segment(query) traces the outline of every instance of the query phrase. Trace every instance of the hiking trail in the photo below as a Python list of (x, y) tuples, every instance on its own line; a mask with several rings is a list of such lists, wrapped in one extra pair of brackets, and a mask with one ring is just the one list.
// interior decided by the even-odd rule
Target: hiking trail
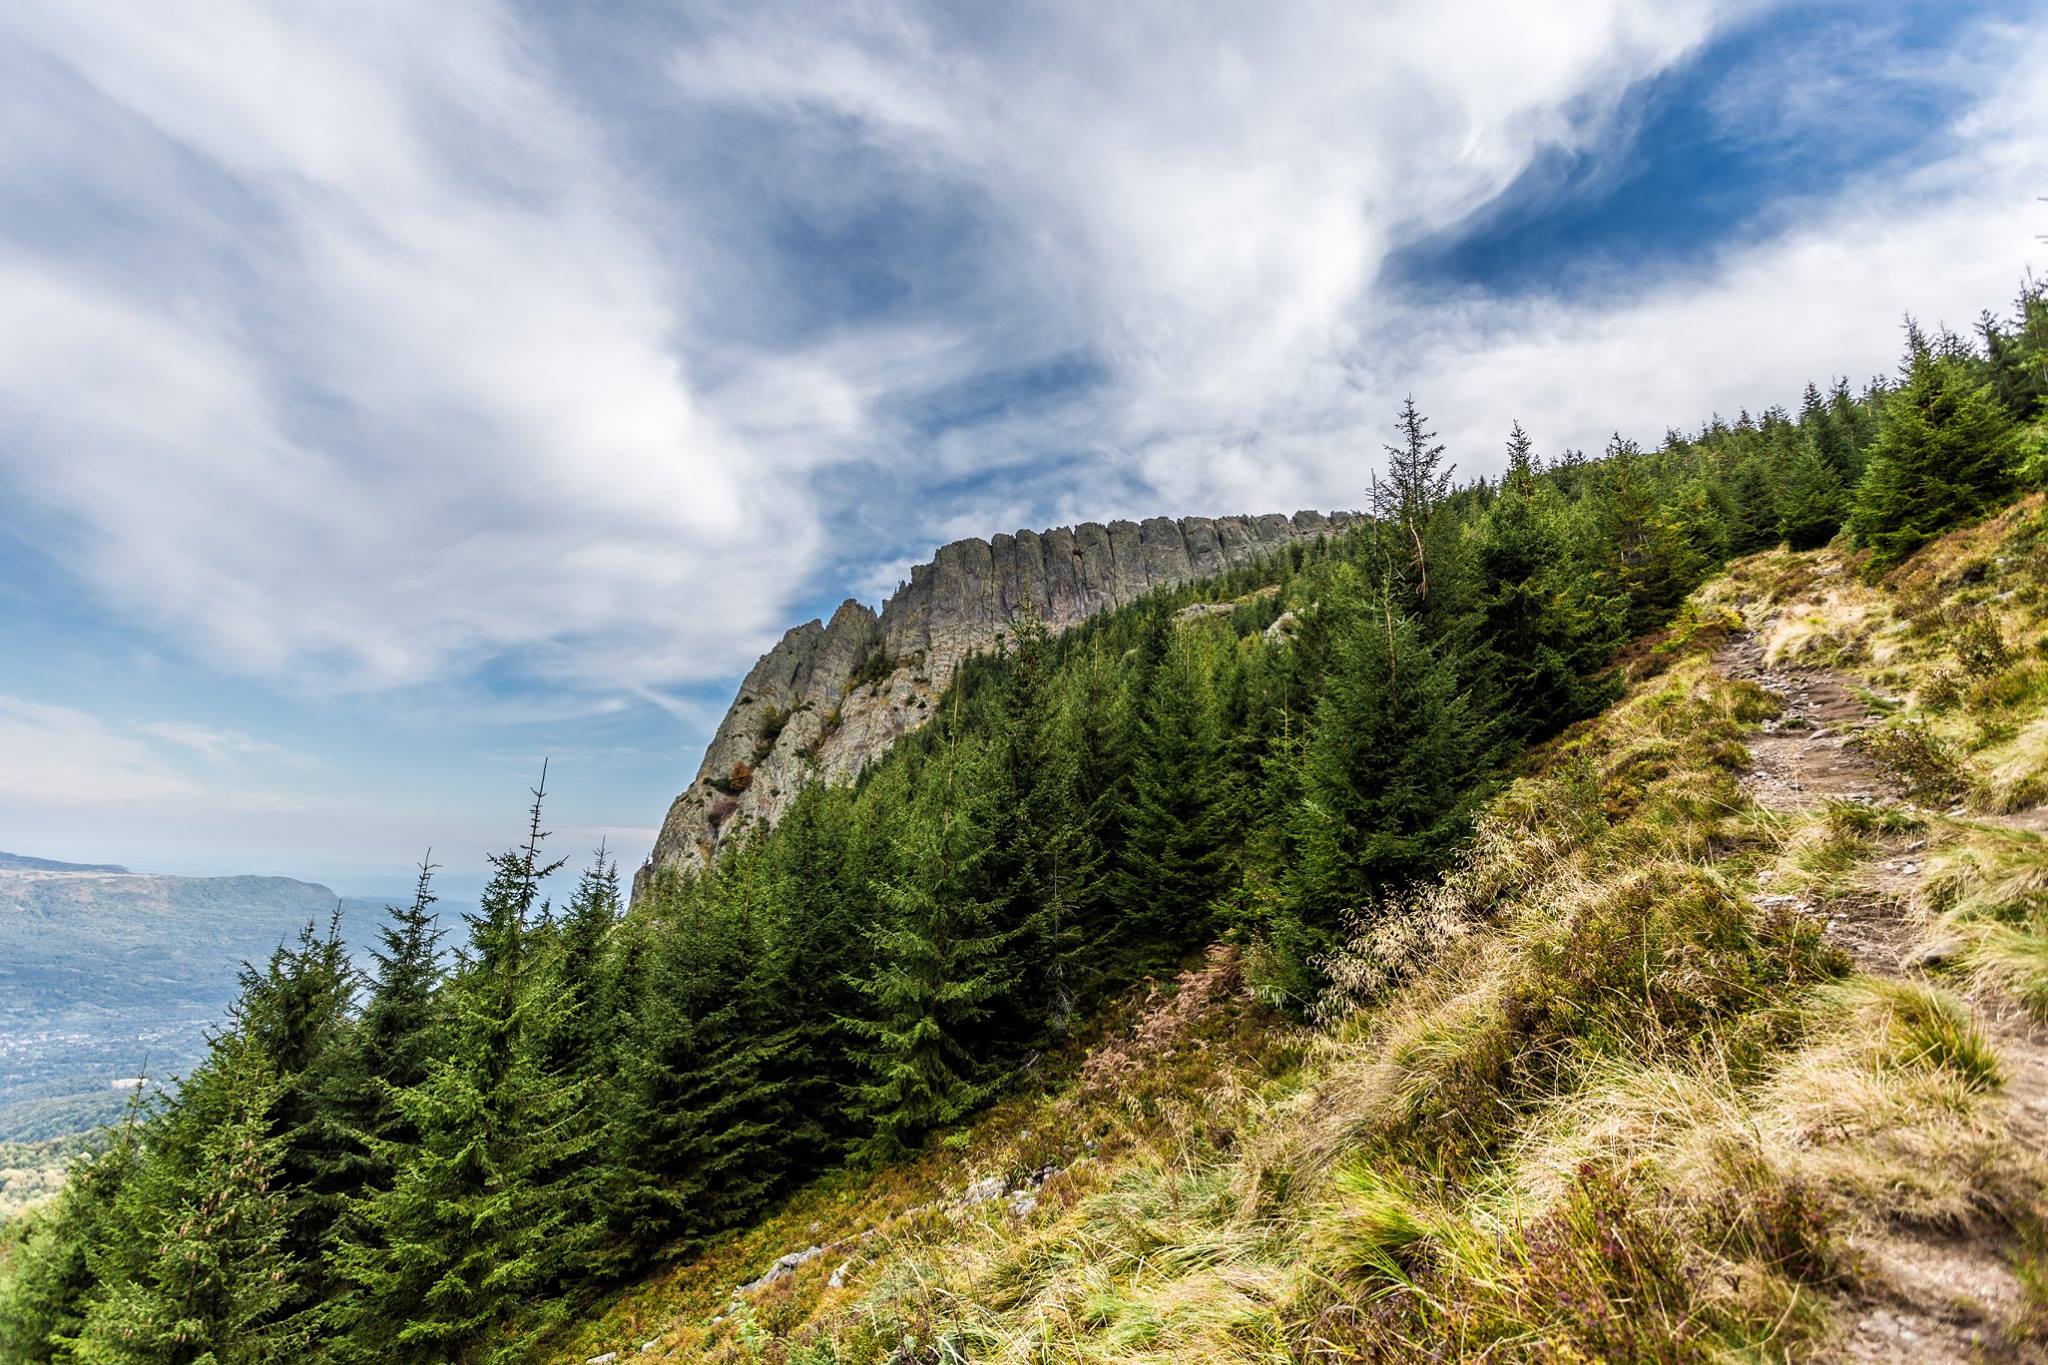
[[(2048, 1362), (2048, 1344), (2014, 1340), (2027, 1306), (2002, 1227), (1991, 1230), (1893, 1227), (1853, 1242), (1869, 1273), (1867, 1288), (1841, 1307), (1841, 1327), (1820, 1358), (1844, 1362)], [(1715, 660), (1723, 675), (1752, 683), (1779, 699), (1782, 714), (1746, 740), (1753, 766), (1743, 785), (1763, 808), (1798, 816), (1835, 801), (1910, 805), (1899, 788), (1853, 741), (1873, 721), (1868, 690), (1840, 670), (1810, 666), (1773, 668), (1752, 633), (1733, 636)], [(1918, 833), (1888, 836), (1874, 876), (1855, 892), (1820, 900), (1759, 887), (1757, 905), (1788, 904), (1823, 921), (1826, 938), (1847, 953), (1861, 972), (1923, 982), (1953, 954), (1953, 948), (1934, 937), (1919, 894), (1928, 837)], [(2048, 1151), (2048, 1036), (2009, 1001), (1979, 999), (1975, 1013), (2000, 1058), (2005, 1121), (2020, 1150)], [(1974, 817), (1988, 825), (2039, 830), (2043, 811), (2007, 817)]]

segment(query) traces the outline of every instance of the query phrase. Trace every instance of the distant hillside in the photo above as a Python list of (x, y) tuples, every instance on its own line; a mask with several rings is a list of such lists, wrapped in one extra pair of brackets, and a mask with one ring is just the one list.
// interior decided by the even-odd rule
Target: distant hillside
[(16, 854), (0, 851), (0, 871), (28, 871), (126, 873), (130, 870), (120, 865), (106, 864), (77, 864)]
[(5, 854), (0, 864), (0, 1141), (29, 1141), (72, 1133), (117, 1114), (123, 1098), (113, 1082), (134, 1077), (146, 1062), (152, 1077), (167, 1077), (188, 1069), (204, 1053), (204, 1031), (235, 997), (240, 962), (260, 958), (311, 918), (324, 922), (338, 901), (325, 886), (279, 877), (195, 878), (139, 874)]

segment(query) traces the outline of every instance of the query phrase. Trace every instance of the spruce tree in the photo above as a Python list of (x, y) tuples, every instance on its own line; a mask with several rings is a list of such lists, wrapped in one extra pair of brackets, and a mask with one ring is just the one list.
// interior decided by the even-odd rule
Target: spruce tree
[(836, 1029), (819, 1023), (850, 1014), (858, 1001), (846, 981), (867, 971), (862, 934), (874, 913), (853, 829), (852, 801), (847, 790), (816, 782), (804, 789), (783, 817), (764, 852), (770, 884), (768, 939), (771, 945), (761, 1006), (769, 1035), (764, 1060), (791, 1116), (783, 1134), (787, 1162), (806, 1170), (829, 1159), (851, 1135), (840, 1106), (840, 1087), (848, 1069), (844, 1036)]
[(1727, 478), (1730, 512), (1728, 520), (1728, 548), (1731, 555), (1740, 556), (1771, 547), (1779, 542), (1781, 521), (1768, 460), (1753, 455), (1738, 459)]
[(1395, 572), (1408, 609), (1427, 609), (1432, 589), (1432, 552), (1438, 550), (1437, 512), (1448, 495), (1455, 466), (1444, 465), (1445, 447), (1436, 441), (1410, 395), (1397, 420), (1401, 443), (1384, 447), (1387, 458), (1386, 478), (1373, 485), (1371, 503), (1390, 562), (1398, 566)]
[(351, 1122), (362, 1082), (351, 1043), (357, 977), (341, 940), (338, 909), (323, 936), (307, 923), (294, 944), (279, 946), (261, 971), (244, 968), (242, 996), (235, 1011), (237, 1025), (270, 1062), (274, 1092), (271, 1110), (272, 1132), (280, 1141), (278, 1183), (286, 1198), (285, 1252), (300, 1273), (286, 1306), (307, 1333), (321, 1331), (321, 1310), (332, 1291), (323, 1252), (347, 1199), (362, 1187), (364, 1151)]
[(1214, 901), (1227, 888), (1232, 854), (1227, 837), (1235, 799), (1214, 702), (1209, 654), (1216, 644), (1212, 631), (1168, 625), (1162, 660), (1152, 674), (1140, 706), (1129, 804), (1124, 814), (1124, 840), (1114, 893), (1121, 909), (1119, 932), (1132, 967), (1155, 967), (1210, 935)]
[(1496, 707), (1503, 736), (1518, 738), (1552, 731), (1588, 712), (1603, 694), (1591, 677), (1619, 640), (1619, 614), (1615, 603), (1600, 597), (1593, 574), (1576, 553), (1566, 520), (1567, 511), (1557, 493), (1539, 477), (1530, 439), (1517, 422), (1509, 436), (1507, 468), (1498, 497), (1488, 509), (1479, 530), (1477, 560), (1481, 584), (1478, 631), (1486, 649), (1487, 689)]
[(289, 1358), (311, 1341), (304, 1328), (282, 1322), (299, 1268), (286, 1249), (288, 1200), (279, 1180), (285, 1141), (271, 1132), (277, 1088), (269, 1060), (247, 1035), (234, 1029), (216, 1037), (206, 1064), (185, 1082), (169, 1112), (152, 1123), (151, 1151), (118, 1195), (126, 1235), (119, 1246), (105, 1247), (92, 1268), (103, 1289), (87, 1313), (76, 1352), (77, 1360), (122, 1365), (247, 1365)]
[[(1615, 434), (1605, 453), (1598, 507), (1606, 560), (1605, 573), (1607, 588), (1627, 603), (1627, 630), (1635, 634), (1663, 621), (1691, 587), (1698, 550), (1685, 542), (1677, 530), (1652, 463), (1634, 442)], [(1745, 411), (1736, 431), (1754, 433), (1754, 424)]]
[(24, 1216), (27, 1228), (0, 1283), (0, 1359), (31, 1365), (54, 1365), (76, 1361), (75, 1349), (93, 1299), (104, 1292), (122, 1271), (122, 1257), (137, 1241), (121, 1218), (122, 1194), (143, 1161), (140, 1125), (144, 1091), (137, 1089), (122, 1121), (106, 1133), (104, 1147), (72, 1163), (62, 1189), (49, 1206)]
[(1903, 384), (1884, 401), (1878, 432), (1854, 498), (1849, 524), (1857, 543), (1872, 549), (1871, 570), (1881, 572), (1944, 531), (1987, 510), (2011, 488), (2017, 435), (2011, 416), (1952, 346), (1936, 347), (1911, 323)]
[(1818, 442), (1808, 442), (1789, 467), (1785, 491), (1780, 503), (1779, 534), (1795, 550), (1813, 549), (1828, 542), (1841, 528), (1849, 503), (1836, 463), (1825, 454)]
[(491, 857), (493, 872), (470, 923), (472, 954), (451, 984), (453, 1007), (446, 1053), (432, 1062), (425, 1080), (395, 1096), (398, 1107), (418, 1138), (398, 1152), (394, 1181), (352, 1210), (362, 1230), (338, 1252), (337, 1262), (358, 1297), (351, 1348), (357, 1355), (405, 1360), (442, 1359), (479, 1341), (520, 1303), (553, 1286), (593, 1236), (566, 1181), (586, 1155), (572, 1126), (583, 1088), (548, 1069), (534, 1034), (528, 934), (549, 917), (540, 886), (562, 864), (541, 858), (545, 769), (523, 845)]
[(979, 863), (987, 854), (987, 811), (977, 808), (987, 789), (980, 783), (982, 755), (960, 752), (957, 740), (950, 743), (939, 784), (929, 799), (909, 813), (900, 836), (900, 876), (881, 888), (886, 919), (870, 935), (875, 968), (856, 984), (864, 1003), (859, 1013), (842, 1021), (854, 1037), (854, 1058), (865, 1075), (849, 1092), (868, 1129), (859, 1149), (870, 1160), (890, 1159), (907, 1151), (929, 1130), (955, 1122), (987, 1099), (999, 1079), (986, 1061), (989, 1007), (1015, 987), (1006, 957), (1012, 941), (996, 923), (996, 907), (977, 895), (985, 883)]
[(1485, 719), (1474, 712), (1448, 665), (1420, 639), (1412, 622), (1394, 612), (1392, 602), (1379, 595), (1352, 608), (1339, 647), (1338, 665), (1318, 706), (1314, 731), (1302, 759), (1304, 798), (1296, 816), (1298, 861), (1287, 887), (1288, 931), (1283, 944), (1297, 959), (1329, 945), (1346, 911), (1369, 905), (1386, 891), (1431, 871), (1470, 822), (1488, 747)]

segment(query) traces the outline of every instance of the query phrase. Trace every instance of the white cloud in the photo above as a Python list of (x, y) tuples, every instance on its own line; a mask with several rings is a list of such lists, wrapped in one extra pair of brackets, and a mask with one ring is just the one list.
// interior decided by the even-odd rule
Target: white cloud
[(198, 796), (200, 787), (167, 763), (154, 747), (86, 712), (0, 693), (0, 809), (146, 807)]
[[(1481, 295), (1410, 300), (1385, 289), (1377, 272), (1393, 247), (1456, 222), (1505, 188), (1548, 149), (1596, 149), (1614, 137), (1623, 94), (1764, 5), (1606, 4), (1326, 7), (1044, 6), (985, 43), (917, 3), (863, 8), (800, 24), (784, 8), (759, 6), (675, 59), (677, 84), (692, 97), (816, 125), (826, 161), (847, 141), (894, 156), (903, 176), (954, 181), (959, 196), (995, 206), (981, 328), (1000, 342), (1024, 333), (1002, 315), (1019, 307), (1043, 351), (1090, 347), (1109, 367), (1103, 388), (1072, 408), (1011, 416), (940, 436), (920, 466), (951, 478), (1043, 462), (1048, 451), (1089, 453), (1075, 470), (925, 509), (920, 526), (933, 540), (1043, 517), (1356, 505), (1402, 394), (1417, 392), (1471, 474), (1495, 468), (1508, 422), (1518, 415), (1549, 447), (1594, 446), (1617, 426), (1651, 440), (1718, 409), (1794, 400), (1805, 378), (1889, 370), (1905, 310), (1962, 320), (2007, 297), (2022, 268), (2034, 188), (2048, 180), (2040, 71), (2048, 56), (2039, 34), (1982, 25), (1940, 58), (1888, 56), (1885, 71), (1975, 93), (1980, 110), (1950, 131), (1946, 159), (1911, 175), (1880, 171), (1711, 260), (1664, 279), (1645, 273), (1589, 296), (1508, 302)], [(1710, 111), (1731, 138), (1817, 136), (1816, 110), (1780, 88), (1789, 68), (1735, 78)], [(887, 579), (894, 558), (862, 576), (868, 586)]]
[(281, 746), (235, 730), (182, 721), (163, 721), (140, 724), (135, 729), (151, 738), (189, 750), (213, 763), (219, 764), (239, 759), (258, 758), (273, 762), (302, 761)]
[[(592, 128), (537, 70), (509, 21), (485, 4), (273, 7), (230, 0), (157, 6), (146, 23), (120, 5), (66, 2), (18, 9), (0, 25), (154, 136), (122, 143), (157, 173), (131, 178), (157, 195), (123, 208), (170, 221), (214, 197), (232, 202), (209, 217), (211, 239), (165, 238), (157, 247), (210, 262), (196, 278), (166, 267), (135, 277), (49, 242), (0, 246), (0, 397), (9, 430), (0, 472), (25, 499), (38, 542), (55, 542), (105, 596), (139, 620), (234, 668), (311, 686), (379, 686), (423, 681), (508, 653), (545, 676), (629, 684), (718, 675), (739, 665), (810, 564), (818, 535), (797, 464), (739, 440), (695, 396), (675, 344), (691, 325)], [(120, 201), (130, 180), (116, 164), (95, 188)], [(196, 168), (166, 189), (165, 161)]]
[[(1322, 6), (1053, 5), (1002, 31), (996, 43), (969, 43), (920, 5), (867, 7), (800, 21), (785, 7), (753, 6), (728, 31), (677, 56), (676, 82), (689, 96), (817, 122), (896, 155), (905, 175), (948, 178), (991, 205), (1000, 223), (989, 304), (1054, 314), (1039, 330), (1047, 345), (1089, 347), (1112, 368), (1110, 400), (1088, 410), (1085, 439), (1102, 451), (1142, 449), (1145, 480), (1177, 501), (1202, 491), (1236, 439), (1302, 425), (1344, 397), (1374, 274), (1388, 249), (1408, 236), (1453, 222), (1507, 186), (1541, 149), (1594, 141), (1630, 84), (1678, 59), (1748, 5), (1601, 3)], [(1004, 436), (979, 427), (939, 454), (985, 465)], [(1026, 432), (1018, 447), (1042, 454), (1043, 432)]]
[[(1673, 278), (1574, 300), (1398, 299), (1377, 278), (1392, 248), (1463, 219), (1553, 148), (1592, 148), (1612, 136), (1624, 93), (1762, 7), (1761, 0), (1571, 0), (1353, 5), (1055, 4), (976, 14), (909, 2), (832, 9), (767, 3), (719, 12), (666, 60), (674, 134), (734, 109), (795, 136), (758, 161), (735, 149), (733, 195), (846, 212), (894, 197), (962, 206), (944, 288), (875, 320), (824, 321), (780, 345), (735, 318), (766, 294), (801, 311), (770, 247), (684, 193), (663, 199), (510, 15), (492, 3), (265, 6), (250, 0), (178, 0), (140, 22), (112, 0), (48, 0), (0, 16), (5, 41), (59, 71), (105, 159), (48, 157), (49, 109), (0, 142), (0, 171), (47, 192), (69, 175), (120, 209), (116, 246), (0, 232), (0, 485), (19, 496), (6, 518), (143, 626), (227, 667), (316, 689), (432, 683), (497, 659), (573, 688), (700, 712), (680, 687), (736, 672), (778, 632), (816, 565), (846, 562), (863, 593), (892, 585), (907, 541), (1085, 516), (1355, 505), (1400, 395), (1413, 388), (1471, 473), (1488, 468), (1516, 415), (1551, 449), (1793, 396), (1804, 377), (1889, 367), (1896, 315), (1908, 308), (1957, 321), (2010, 291), (2043, 175), (2039, 37), (1970, 45), (1971, 61), (2006, 63), (1944, 162), (1905, 178), (1861, 184), (1773, 236)], [(903, 410), (947, 385), (1075, 354), (1100, 363), (1103, 382), (1083, 396), (931, 435)], [(1731, 88), (1718, 112), (1732, 128), (1758, 122), (1772, 92)], [(829, 521), (882, 543), (826, 545)]]
[(1413, 389), (1475, 470), (1495, 469), (1509, 420), (1518, 418), (1552, 451), (1570, 445), (1596, 450), (1614, 429), (1652, 443), (1670, 426), (1691, 427), (1717, 411), (1729, 416), (1775, 402), (1796, 407), (1804, 382), (1845, 375), (1855, 384), (1896, 369), (1904, 314), (1967, 331), (1982, 308), (2002, 309), (2019, 285), (2041, 217), (2035, 195), (2048, 178), (2048, 90), (2036, 76), (2048, 63), (2048, 33), (2000, 33), (2007, 66), (1983, 81), (1976, 106), (1959, 122), (1951, 153), (1913, 173), (1879, 172), (1858, 180), (1777, 237), (1729, 249), (1708, 267), (1613, 296), (1507, 304), (1479, 297), (1402, 312), (1388, 327), (1417, 339), (1411, 352), (1383, 345), (1359, 371), (1385, 412), (1391, 395)]

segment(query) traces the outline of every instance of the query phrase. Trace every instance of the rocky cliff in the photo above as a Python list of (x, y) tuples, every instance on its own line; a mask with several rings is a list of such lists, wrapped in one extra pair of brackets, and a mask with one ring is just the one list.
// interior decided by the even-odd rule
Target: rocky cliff
[(657, 871), (700, 865), (739, 830), (774, 821), (807, 781), (848, 781), (903, 734), (923, 723), (962, 658), (993, 643), (1012, 621), (1033, 613), (1056, 631), (1158, 589), (1204, 578), (1351, 524), (1354, 514), (1305, 511), (1289, 516), (1154, 518), (957, 541), (940, 549), (931, 563), (918, 566), (877, 613), (859, 602), (846, 600), (826, 623), (814, 620), (790, 630), (750, 671), (709, 746), (696, 778), (671, 806), (649, 861), (635, 878), (636, 895)]

